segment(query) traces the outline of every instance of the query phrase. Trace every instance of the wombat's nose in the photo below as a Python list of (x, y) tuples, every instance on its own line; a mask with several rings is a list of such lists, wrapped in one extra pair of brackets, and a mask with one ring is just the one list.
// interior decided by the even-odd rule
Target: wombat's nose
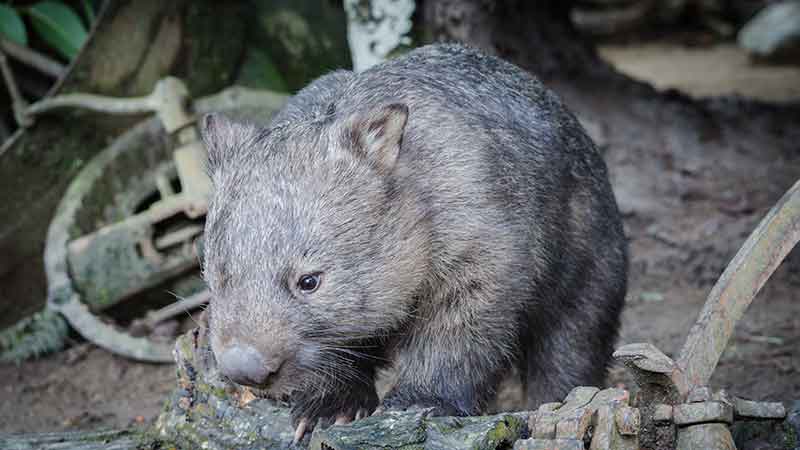
[(218, 362), (222, 373), (233, 381), (240, 384), (252, 386), (262, 386), (267, 383), (268, 378), (278, 370), (282, 361), (273, 360), (268, 362), (257, 350), (249, 346), (233, 346), (224, 350), (221, 355)]

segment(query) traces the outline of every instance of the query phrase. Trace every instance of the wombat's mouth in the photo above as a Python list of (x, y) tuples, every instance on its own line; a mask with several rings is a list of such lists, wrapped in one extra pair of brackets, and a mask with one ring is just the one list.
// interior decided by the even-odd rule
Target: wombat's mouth
[(277, 371), (268, 377), (265, 382), (257, 386), (252, 386), (263, 396), (278, 400), (283, 400), (302, 387), (296, 383), (302, 376), (294, 369), (292, 364), (288, 361), (284, 361), (279, 367)]

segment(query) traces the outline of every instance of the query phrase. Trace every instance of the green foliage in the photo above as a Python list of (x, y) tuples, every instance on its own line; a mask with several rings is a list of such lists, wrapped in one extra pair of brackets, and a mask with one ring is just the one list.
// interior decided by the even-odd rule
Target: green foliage
[(89, 0), (82, 0), (82, 6), (87, 23), (88, 26), (91, 26), (95, 19), (95, 16), (93, 2)]
[[(54, 51), (70, 61), (75, 57), (88, 36), (87, 27), (76, 12), (68, 5), (60, 1), (49, 1), (45, 0), (25, 8), (21, 7), (16, 9), (7, 4), (0, 4), (0, 36), (21, 45), (28, 45), (28, 26), (32, 27), (38, 37)], [(90, 0), (82, 0), (81, 4), (86, 21), (89, 26), (95, 19), (96, 1)], [(29, 18), (29, 25), (23, 19), (23, 14)]]
[(272, 59), (268, 53), (258, 48), (253, 47), (249, 49), (241, 68), (237, 83), (241, 85), (256, 89), (268, 89), (280, 92), (289, 92), (289, 87)]
[(9, 6), (4, 4), (0, 4), (0, 35), (13, 42), (23, 45), (27, 45), (28, 40), (25, 25), (22, 19), (16, 10)]
[(33, 27), (44, 41), (52, 47), (68, 60), (72, 60), (76, 55), (89, 35), (79, 16), (68, 6), (63, 3), (54, 1), (41, 1), (28, 8), (27, 13), (31, 19)]
[(0, 332), (0, 362), (13, 362), (18, 363), (24, 360), (59, 350), (64, 346), (69, 329), (65, 319), (58, 313), (47, 308), (21, 320), (14, 325)]

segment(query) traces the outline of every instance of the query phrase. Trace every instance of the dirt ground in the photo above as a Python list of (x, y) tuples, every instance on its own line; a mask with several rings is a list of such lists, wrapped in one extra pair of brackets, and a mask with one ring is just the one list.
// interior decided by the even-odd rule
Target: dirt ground
[(674, 88), (685, 92), (694, 97), (729, 95), (733, 94), (773, 102), (787, 102), (800, 100), (800, 66), (777, 66), (752, 63), (745, 51), (733, 43), (718, 43), (701, 47), (690, 47), (662, 41), (630, 46), (601, 46), (600, 51), (601, 56), (612, 63), (617, 69), (635, 78), (649, 82), (659, 89)]
[[(620, 343), (650, 342), (669, 355), (676, 356), (713, 283), (765, 212), (800, 176), (800, 130), (764, 121), (757, 109), (737, 112), (730, 123), (700, 116), (683, 117), (680, 108), (655, 111), (642, 102), (610, 110), (604, 96), (591, 100), (564, 97), (575, 108), (605, 152), (630, 241), (631, 255), (630, 287)], [(173, 367), (130, 362), (82, 342), (64, 352), (17, 366), (0, 364), (0, 432), (14, 432), (119, 427), (146, 423), (157, 414), (168, 391), (174, 387)], [(795, 296), (800, 282), (800, 254), (792, 255), (771, 279), (738, 326), (712, 381), (714, 387), (724, 387), (734, 394), (757, 399), (785, 400), (800, 398), (800, 304)], [(742, 62), (741, 54), (727, 46), (689, 50), (672, 44), (604, 48), (601, 53), (619, 68), (662, 89), (674, 87), (697, 97), (737, 93), (769, 101), (800, 98), (800, 72), (796, 69), (753, 67)], [(744, 107), (736, 100), (720, 100), (706, 108), (727, 117), (724, 111)], [(612, 368), (609, 384), (627, 383), (622, 369)], [(752, 138), (732, 138), (731, 129), (752, 127)], [(650, 127), (639, 127), (641, 115), (649, 117)], [(681, 123), (688, 132), (674, 133), (674, 123)]]

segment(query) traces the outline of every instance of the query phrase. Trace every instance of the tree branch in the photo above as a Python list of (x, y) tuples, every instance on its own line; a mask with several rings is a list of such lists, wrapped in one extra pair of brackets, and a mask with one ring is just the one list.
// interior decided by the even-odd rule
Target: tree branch
[(41, 72), (53, 78), (59, 78), (65, 71), (65, 66), (58, 62), (46, 56), (31, 49), (0, 37), (0, 50), (16, 60)]

